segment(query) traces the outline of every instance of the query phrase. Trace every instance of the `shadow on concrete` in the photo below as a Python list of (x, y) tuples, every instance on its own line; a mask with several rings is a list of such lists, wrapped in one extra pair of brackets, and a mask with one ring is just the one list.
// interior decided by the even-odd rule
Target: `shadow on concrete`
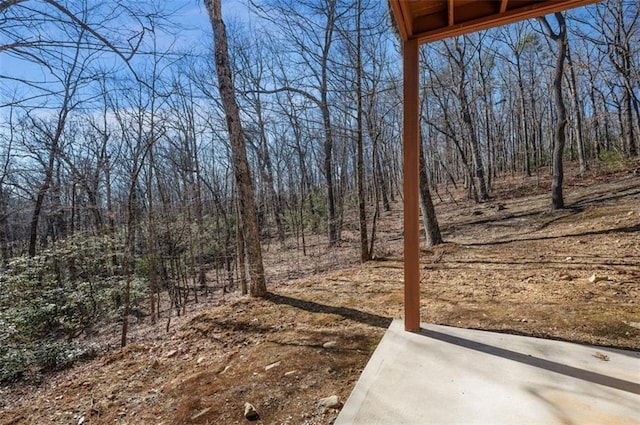
[(514, 351), (501, 348), (475, 341), (450, 335), (436, 331), (422, 328), (417, 334), (465, 348), (500, 357), (509, 360), (521, 363), (567, 376), (631, 393), (636, 394), (640, 394), (640, 383), (633, 382), (570, 366), (560, 363), (521, 353)]
[(276, 304), (283, 305), (287, 305), (304, 310), (309, 312), (339, 315), (347, 319), (371, 326), (387, 329), (392, 322), (391, 318), (361, 311), (353, 308), (332, 306), (294, 298), (282, 295), (272, 293), (268, 293), (266, 299)]

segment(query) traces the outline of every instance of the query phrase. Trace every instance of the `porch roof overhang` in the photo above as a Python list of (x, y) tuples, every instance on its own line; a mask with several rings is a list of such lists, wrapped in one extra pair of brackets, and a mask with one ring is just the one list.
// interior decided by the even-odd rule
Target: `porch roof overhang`
[(404, 322), (406, 331), (418, 331), (420, 327), (420, 255), (419, 188), (419, 126), (419, 45), (425, 43), (511, 23), (597, 2), (598, 0), (388, 0), (403, 47), (403, 189), (404, 209), (403, 213), (404, 233)]
[(402, 0), (389, 0), (391, 10), (394, 16), (400, 37), (405, 41), (414, 39), (421, 43), (430, 42), (507, 24), (597, 2), (598, 0), (414, 0), (410, 1)]

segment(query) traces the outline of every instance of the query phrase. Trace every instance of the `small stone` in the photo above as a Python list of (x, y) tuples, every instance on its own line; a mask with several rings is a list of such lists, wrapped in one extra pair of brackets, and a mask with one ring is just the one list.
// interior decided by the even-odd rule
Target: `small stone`
[(608, 281), (609, 279), (608, 277), (604, 276), (597, 276), (595, 273), (588, 278), (588, 281), (591, 283), (596, 283), (602, 281)]
[(566, 274), (559, 276), (559, 280), (564, 281), (569, 281), (573, 280), (573, 276)]
[(573, 257), (569, 256), (565, 258), (565, 261), (572, 261), (573, 259)]
[(202, 363), (205, 359), (206, 358), (202, 356), (198, 358), (196, 362), (198, 363), (196, 364), (198, 364)]
[(604, 354), (600, 352), (596, 352), (593, 356), (603, 361), (608, 361), (610, 360), (608, 355)]
[(328, 341), (323, 344), (323, 348), (332, 348), (336, 347), (337, 343), (336, 341)]
[(172, 350), (168, 352), (165, 357), (170, 358), (174, 356), (178, 353), (178, 350)]
[(265, 367), (265, 371), (268, 371), (276, 367), (280, 366), (281, 362), (279, 361), (268, 365)]
[(157, 369), (160, 365), (158, 359), (154, 359), (150, 365), (150, 368), (153, 369)]
[(328, 397), (323, 398), (318, 401), (318, 405), (322, 407), (333, 408), (337, 409), (337, 408), (341, 407), (341, 403), (338, 396), (337, 395), (333, 395)]
[(81, 416), (78, 420), (77, 425), (81, 425), (85, 423), (85, 416)]
[(247, 420), (252, 421), (258, 420), (259, 419), (259, 415), (253, 405), (247, 402), (245, 402), (244, 407), (244, 416)]
[(298, 371), (294, 370), (291, 370), (286, 372), (285, 371), (284, 376), (290, 376), (296, 373)]

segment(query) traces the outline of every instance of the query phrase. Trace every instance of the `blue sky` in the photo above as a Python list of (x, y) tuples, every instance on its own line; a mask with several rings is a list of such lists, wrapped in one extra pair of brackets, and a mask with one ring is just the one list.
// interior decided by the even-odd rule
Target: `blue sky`
[[(176, 32), (176, 39), (168, 34), (158, 35), (159, 48), (168, 47), (172, 44), (174, 49), (181, 50), (186, 50), (192, 47), (199, 49), (211, 44), (211, 28), (207, 13), (202, 1), (192, 0), (178, 0), (170, 3), (170, 7), (176, 11), (170, 19), (180, 30)], [(21, 58), (6, 51), (0, 51), (0, 102), (3, 106), (16, 91), (21, 98), (28, 98), (38, 91), (23, 83), (15, 82), (12, 78), (21, 78), (39, 82), (52, 79), (46, 67)], [(222, 0), (223, 17), (228, 24), (232, 25), (236, 22), (249, 23), (254, 20), (245, 0)], [(124, 67), (122, 60), (111, 57), (104, 61), (109, 64), (114, 63), (116, 67)], [(0, 40), (0, 43), (8, 43), (12, 40)], [(32, 101), (33, 105), (37, 105), (40, 101)], [(123, 28), (126, 29), (127, 23), (123, 23)]]
[[(173, 3), (177, 5), (184, 4), (184, 7), (179, 14), (175, 16), (175, 20), (187, 27), (192, 30), (186, 31), (183, 38), (186, 40), (195, 40), (205, 34), (211, 37), (211, 29), (206, 10), (202, 2), (193, 0), (182, 0)], [(254, 19), (246, 1), (242, 0), (222, 0), (222, 8), (223, 18), (228, 24), (232, 24), (237, 21), (249, 23)]]

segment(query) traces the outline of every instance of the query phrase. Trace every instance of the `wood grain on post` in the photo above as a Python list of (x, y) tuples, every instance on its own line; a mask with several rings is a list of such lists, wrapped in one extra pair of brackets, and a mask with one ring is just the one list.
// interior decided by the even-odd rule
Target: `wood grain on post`
[(419, 246), (419, 151), (418, 147), (419, 139), (418, 135), (419, 127), (419, 64), (418, 59), (419, 45), (417, 40), (407, 40), (403, 46), (403, 62), (404, 84), (403, 88), (404, 104), (403, 127), (403, 158), (404, 180), (403, 188), (404, 202), (404, 316), (405, 331), (418, 331), (420, 327)]

